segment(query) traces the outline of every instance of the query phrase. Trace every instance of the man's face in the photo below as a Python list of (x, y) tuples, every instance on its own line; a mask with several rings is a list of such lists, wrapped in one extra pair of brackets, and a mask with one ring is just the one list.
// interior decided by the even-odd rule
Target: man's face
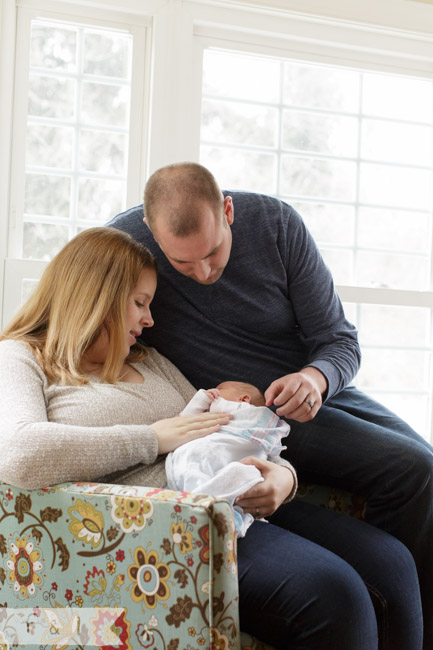
[(201, 223), (199, 231), (185, 237), (179, 237), (172, 234), (168, 228), (163, 216), (159, 215), (156, 216), (153, 234), (160, 247), (173, 267), (184, 275), (201, 284), (208, 285), (215, 283), (221, 276), (228, 262), (230, 256), (232, 237), (230, 226), (233, 222), (233, 209), (231, 197), (226, 197), (224, 201), (224, 213), (221, 217), (208, 203), (201, 203), (200, 210)]

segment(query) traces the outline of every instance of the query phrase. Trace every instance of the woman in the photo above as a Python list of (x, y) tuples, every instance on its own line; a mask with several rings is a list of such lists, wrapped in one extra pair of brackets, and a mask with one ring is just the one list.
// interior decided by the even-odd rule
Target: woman
[[(144, 349), (135, 343), (143, 327), (153, 326), (150, 307), (156, 284), (155, 262), (148, 251), (123, 232), (106, 227), (83, 231), (64, 248), (48, 266), (35, 292), (0, 336), (0, 480), (25, 488), (39, 488), (69, 480), (102, 480), (124, 483), (165, 486), (164, 460), (159, 457), (190, 440), (207, 435), (230, 421), (227, 414), (217, 413), (177, 416), (196, 391), (178, 370), (153, 349)], [(384, 532), (352, 519), (351, 526), (359, 526), (359, 544), (344, 554), (354, 558), (349, 562), (279, 525), (278, 515), (287, 507), (296, 508), (296, 502), (278, 507), (293, 490), (294, 474), (282, 467), (274, 491), (271, 524), (256, 520), (238, 546), (239, 570), (239, 605), (242, 630), (259, 636), (279, 649), (342, 650), (378, 650), (378, 625), (386, 631), (380, 634), (383, 650), (420, 650), (422, 643), (422, 624), (418, 580), (412, 556), (402, 544)], [(281, 584), (269, 597), (268, 570), (271, 563), (280, 568)], [(255, 547), (258, 538), (266, 550), (261, 567), (257, 566)], [(251, 588), (250, 577), (260, 573), (263, 589)], [(263, 476), (273, 463), (258, 460)], [(266, 621), (264, 634), (257, 633), (257, 622)], [(375, 563), (370, 582), (363, 573)], [(283, 459), (275, 459), (278, 464), (289, 466)], [(317, 523), (317, 514), (310, 520)]]
[(164, 463), (157, 458), (185, 442), (218, 430), (220, 425), (229, 422), (229, 416), (222, 414), (204, 414), (187, 417), (175, 417), (196, 391), (170, 362), (152, 349), (146, 350), (135, 342), (143, 328), (154, 325), (149, 307), (156, 288), (155, 262), (149, 251), (125, 234), (110, 228), (95, 228), (84, 231), (67, 244), (46, 269), (34, 293), (0, 336), (0, 480), (29, 489), (44, 487), (68, 480), (90, 480), (117, 472), (124, 482), (163, 486), (165, 482)]

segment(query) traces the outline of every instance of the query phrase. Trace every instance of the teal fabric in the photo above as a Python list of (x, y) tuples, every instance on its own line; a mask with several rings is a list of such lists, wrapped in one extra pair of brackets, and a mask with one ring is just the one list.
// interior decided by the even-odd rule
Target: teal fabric
[[(239, 631), (235, 526), (232, 511), (227, 501), (203, 495), (196, 495), (164, 489), (91, 483), (68, 483), (46, 489), (29, 491), (0, 483), (0, 648), (16, 647), (35, 648), (48, 644), (56, 650), (94, 646), (124, 650), (230, 650), (272, 650), (269, 646)], [(363, 505), (351, 496), (315, 486), (301, 486), (299, 497), (357, 516), (362, 516)]]
[(159, 489), (113, 485), (68, 483), (45, 490), (28, 491), (2, 484), (0, 488), (1, 510), (0, 522), (1, 582), (0, 648), (16, 642), (20, 647), (29, 647), (29, 633), (35, 648), (50, 637), (53, 647), (83, 647), (87, 645), (123, 648), (149, 648), (161, 650), (175, 650), (179, 648), (240, 648), (237, 602), (237, 586), (234, 521), (229, 503), (212, 498)]

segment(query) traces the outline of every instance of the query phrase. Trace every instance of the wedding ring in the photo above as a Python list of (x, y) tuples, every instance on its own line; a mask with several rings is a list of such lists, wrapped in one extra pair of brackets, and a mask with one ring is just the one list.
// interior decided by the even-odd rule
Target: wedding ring
[(256, 508), (254, 518), (257, 519), (260, 517), (260, 513), (259, 508)]
[(310, 406), (311, 409), (315, 408), (314, 407), (314, 403), (311, 399), (307, 398), (303, 401), (306, 403)]

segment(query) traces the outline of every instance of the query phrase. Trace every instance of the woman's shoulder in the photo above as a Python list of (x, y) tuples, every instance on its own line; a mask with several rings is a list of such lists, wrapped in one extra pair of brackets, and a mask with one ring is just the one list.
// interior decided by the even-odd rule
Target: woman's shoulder
[(16, 368), (17, 372), (20, 369), (29, 368), (43, 375), (43, 372), (38, 363), (34, 354), (29, 345), (22, 341), (8, 339), (0, 341), (0, 363), (2, 367), (7, 366), (8, 370)]
[(19, 358), (21, 357), (30, 359), (34, 357), (33, 353), (28, 345), (22, 341), (15, 340), (11, 339), (5, 339), (0, 342), (0, 354), (2, 357)]

